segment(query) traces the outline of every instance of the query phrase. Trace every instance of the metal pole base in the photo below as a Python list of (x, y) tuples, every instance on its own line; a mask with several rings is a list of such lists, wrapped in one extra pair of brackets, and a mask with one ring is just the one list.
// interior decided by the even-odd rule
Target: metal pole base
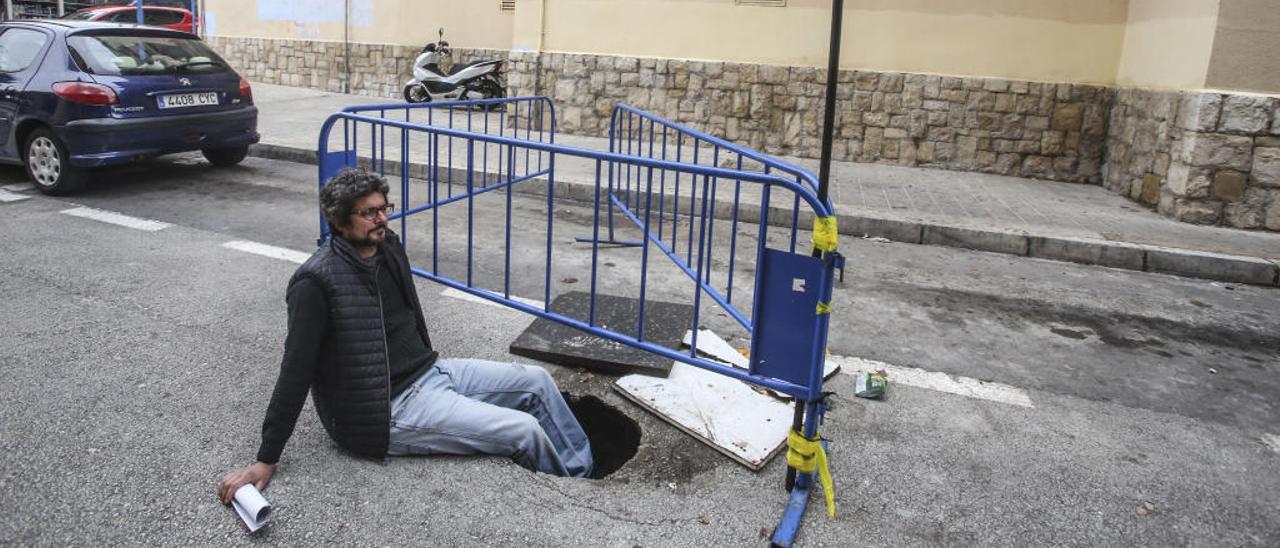
[(801, 526), (804, 513), (806, 509), (812, 483), (810, 474), (799, 474), (779, 524), (775, 529), (771, 541), (771, 546), (784, 548), (792, 546)]

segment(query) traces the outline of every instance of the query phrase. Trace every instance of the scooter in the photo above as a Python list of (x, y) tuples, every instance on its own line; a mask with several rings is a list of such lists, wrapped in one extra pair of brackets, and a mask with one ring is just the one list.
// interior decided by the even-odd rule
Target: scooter
[(501, 98), (506, 96), (505, 84), (501, 74), (503, 60), (488, 60), (453, 66), (447, 73), (440, 68), (440, 62), (451, 55), (449, 44), (443, 39), (444, 29), (440, 27), (438, 41), (426, 45), (416, 59), (413, 66), (414, 78), (406, 83), (403, 90), (405, 102), (418, 103), (434, 101)]

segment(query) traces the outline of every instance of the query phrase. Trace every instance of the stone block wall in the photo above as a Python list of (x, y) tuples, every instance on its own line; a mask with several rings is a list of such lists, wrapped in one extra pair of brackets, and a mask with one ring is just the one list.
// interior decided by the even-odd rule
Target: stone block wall
[(1105, 181), (1106, 188), (1129, 196), (1179, 221), (1251, 229), (1280, 230), (1280, 98), (1254, 95), (1201, 92), (1176, 92), (1122, 89), (1112, 110)]
[[(221, 37), (207, 37), (207, 42), (243, 76), (254, 82), (305, 87), (333, 92), (344, 92), (344, 78), (347, 69), (344, 60), (344, 47), (341, 42)], [(405, 82), (412, 78), (412, 64), (422, 49), (418, 47), (383, 44), (351, 43), (350, 48), (350, 93), (400, 99)], [(508, 52), (496, 50), (453, 48), (453, 62), (468, 62), (475, 59), (507, 58)]]
[(1103, 184), (1108, 189), (1151, 207), (1157, 206), (1169, 170), (1174, 142), (1180, 135), (1174, 127), (1179, 105), (1180, 94), (1176, 92), (1159, 92), (1131, 89), (1118, 90), (1111, 109), (1107, 145), (1107, 160)]
[[(1100, 183), (1106, 133), (1106, 114), (1113, 91), (1097, 86), (863, 71), (841, 71), (833, 158), (842, 161), (872, 162), (1024, 176), (1071, 182)], [(549, 95), (558, 105), (560, 130), (570, 133), (605, 136), (614, 104), (625, 103), (767, 153), (815, 158), (820, 154), (826, 72), (815, 68), (571, 54), (538, 54), (454, 48), (454, 62), (506, 57), (509, 95)], [(211, 37), (208, 42), (249, 80), (343, 92), (343, 45), (337, 42)], [(352, 43), (349, 92), (398, 99), (418, 51), (418, 47)]]
[[(1119, 89), (1103, 86), (849, 70), (839, 72), (834, 159), (981, 172), (1102, 185), (1182, 222), (1280, 231), (1280, 98), (1256, 95)], [(769, 154), (819, 157), (826, 72), (815, 68), (575, 54), (515, 52), (454, 48), (454, 62), (505, 57), (510, 96), (542, 94), (556, 101), (561, 132), (606, 136), (613, 106), (625, 103)], [(344, 48), (340, 42), (211, 37), (208, 42), (250, 81), (344, 91)], [(349, 92), (398, 99), (419, 47), (352, 43)]]
[[(1097, 86), (865, 71), (841, 71), (833, 155), (836, 160), (880, 163), (1015, 175), (1073, 182), (1100, 183), (1108, 110), (1113, 91)], [(537, 53), (512, 53), (509, 85), (515, 95), (534, 94), (536, 86), (559, 105), (560, 127), (567, 132), (605, 136), (613, 106), (621, 102), (769, 153), (814, 158), (820, 154), (826, 72), (815, 68), (573, 54), (542, 54), (540, 72)]]

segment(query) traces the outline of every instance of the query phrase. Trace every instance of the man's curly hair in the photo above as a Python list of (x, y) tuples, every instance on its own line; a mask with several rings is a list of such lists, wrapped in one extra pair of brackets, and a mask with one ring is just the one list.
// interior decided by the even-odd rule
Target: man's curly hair
[(343, 170), (327, 181), (320, 191), (319, 197), (322, 211), (329, 224), (336, 227), (347, 227), (356, 201), (370, 194), (377, 192), (386, 196), (389, 191), (389, 184), (381, 176), (362, 169), (348, 169)]

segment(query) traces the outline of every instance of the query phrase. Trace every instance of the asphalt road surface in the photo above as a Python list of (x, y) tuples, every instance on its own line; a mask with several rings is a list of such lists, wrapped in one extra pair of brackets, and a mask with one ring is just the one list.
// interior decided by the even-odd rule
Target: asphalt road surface
[[(782, 458), (754, 474), (635, 407), (610, 389), (612, 378), (545, 364), (566, 391), (597, 396), (640, 424), (642, 436), (636, 457), (603, 481), (571, 480), (534, 474), (500, 457), (364, 460), (344, 454), (327, 438), (308, 403), (267, 495), (277, 508), (271, 525), (251, 536), (213, 494), (218, 477), (251, 461), (280, 358), (285, 327), (284, 288), (295, 262), (243, 251), (246, 242), (309, 253), (316, 239), (315, 167), (249, 158), (241, 167), (216, 170), (193, 155), (97, 173), (97, 182), (75, 197), (50, 198), (18, 185), (0, 193), (0, 542), (15, 545), (223, 545), (764, 546), (784, 507)], [(822, 432), (831, 439), (838, 514), (829, 520), (815, 495), (798, 541), (804, 546), (967, 545), (1278, 546), (1280, 535), (1280, 290), (959, 250), (844, 238), (840, 244), (850, 266), (834, 302), (829, 351), (852, 370), (857, 357), (890, 364), (889, 396), (880, 402), (853, 398), (853, 376), (840, 374), (827, 386), (836, 392)], [(532, 319), (520, 312), (442, 295), (442, 286), (418, 281), (433, 339), (445, 355), (517, 361), (505, 348)], [(541, 259), (546, 201), (517, 194), (513, 206), (517, 222), (513, 293), (540, 301), (546, 292)], [(590, 248), (571, 240), (590, 231), (590, 208), (557, 203), (552, 293), (583, 289)], [(605, 249), (606, 291), (624, 292), (640, 261), (636, 249)], [(501, 283), (503, 247), (488, 236), (474, 249), (479, 283)], [(678, 276), (654, 271), (654, 297), (676, 301), (689, 294)], [(457, 268), (466, 251), (454, 240), (439, 255), (446, 268)], [(707, 324), (737, 342), (726, 317), (709, 312)], [(0, 186), (22, 184), (20, 168), (0, 168)], [(502, 214), (497, 198), (476, 203), (487, 219)]]

